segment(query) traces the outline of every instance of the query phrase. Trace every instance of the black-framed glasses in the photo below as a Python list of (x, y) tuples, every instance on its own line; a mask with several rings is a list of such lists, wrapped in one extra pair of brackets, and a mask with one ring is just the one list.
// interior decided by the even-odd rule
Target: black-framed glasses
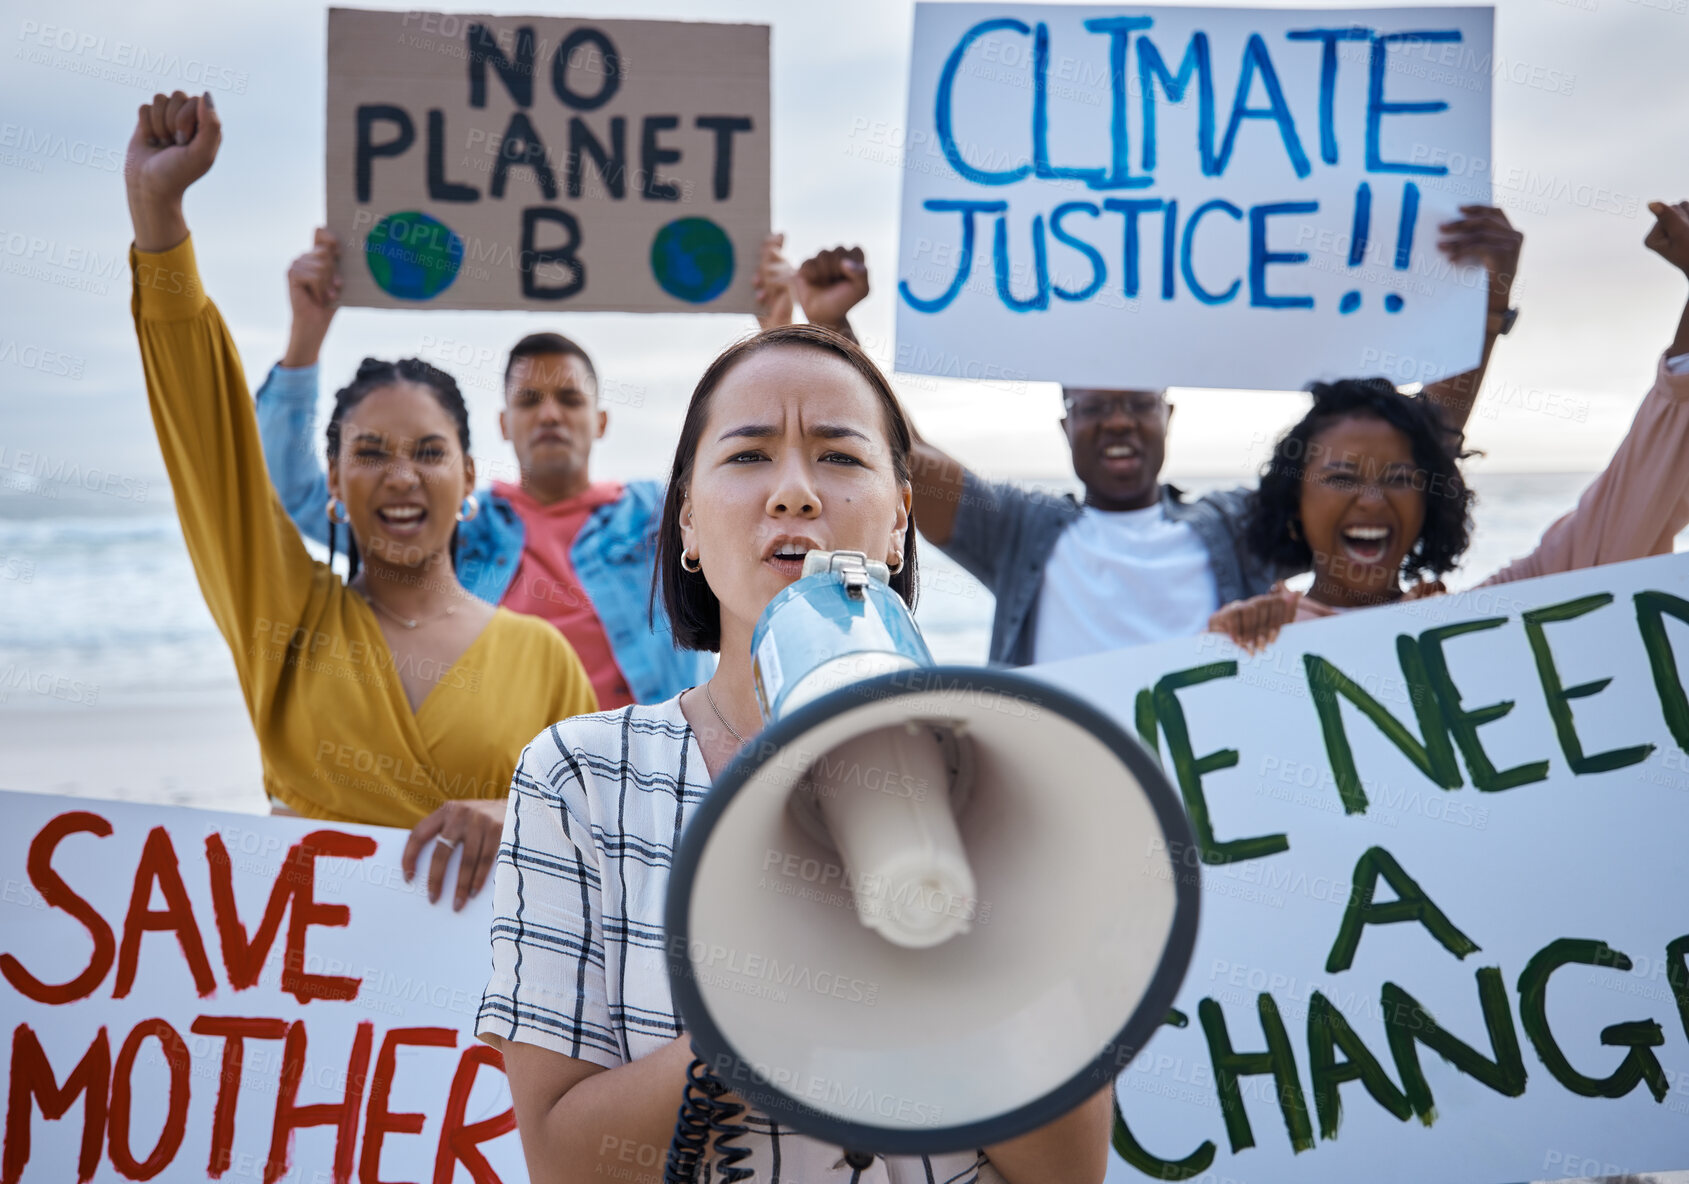
[(1152, 391), (1129, 391), (1131, 392), (1091, 393), (1064, 397), (1064, 405), (1070, 417), (1080, 423), (1102, 422), (1117, 412), (1140, 422), (1146, 422), (1157, 416), (1165, 405), (1162, 394)]

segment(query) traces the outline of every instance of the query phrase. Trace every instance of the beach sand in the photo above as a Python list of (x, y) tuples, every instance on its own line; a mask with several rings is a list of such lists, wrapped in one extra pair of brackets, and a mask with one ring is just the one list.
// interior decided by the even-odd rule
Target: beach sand
[(9, 704), (0, 716), (0, 789), (185, 806), (249, 813), (268, 813), (257, 742), (238, 690), (232, 684), (227, 689), (147, 698), (102, 700), (91, 704)]

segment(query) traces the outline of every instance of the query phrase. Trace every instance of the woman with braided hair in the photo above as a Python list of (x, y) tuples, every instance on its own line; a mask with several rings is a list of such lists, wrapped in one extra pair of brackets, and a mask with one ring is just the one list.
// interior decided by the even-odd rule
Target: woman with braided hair
[(451, 563), (456, 525), (476, 514), (467, 412), (454, 379), (422, 360), (364, 361), (352, 383), (339, 392), (328, 431), (329, 517), (352, 559), (347, 580), (311, 557), (269, 483), (252, 404), (232, 337), (201, 285), (181, 201), (184, 191), (211, 167), (220, 141), (220, 123), (208, 95), (193, 100), (180, 92), (141, 106), (125, 177), (134, 230), (132, 303), (152, 412), (189, 552), (210, 612), (228, 644), (261, 750), (265, 786), (273, 801), (305, 817), (414, 828), (403, 859), (409, 877), (424, 846), (435, 838), (429, 896), (438, 900), (452, 849), (463, 847), (455, 907), (479, 890), (494, 865), (511, 775), (524, 743), (554, 721), (597, 709), (596, 699), (577, 655), (552, 625), (485, 604), (462, 588)]

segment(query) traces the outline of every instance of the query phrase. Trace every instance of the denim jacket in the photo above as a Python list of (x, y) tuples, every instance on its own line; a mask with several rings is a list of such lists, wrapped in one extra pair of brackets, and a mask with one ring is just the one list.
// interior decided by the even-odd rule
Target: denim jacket
[[(1054, 496), (999, 482), (986, 482), (965, 469), (963, 490), (946, 553), (978, 579), (997, 597), (988, 659), (993, 663), (1022, 666), (1033, 662), (1036, 613), (1046, 567), (1062, 532), (1081, 516), (1082, 506), (1071, 494)], [(1269, 591), (1276, 579), (1293, 573), (1278, 571), (1254, 557), (1242, 540), (1250, 490), (1220, 490), (1188, 503), (1176, 487), (1163, 484), (1160, 500), (1171, 520), (1188, 522), (1205, 546), (1216, 580), (1220, 605)]]
[[(655, 561), (655, 537), (664, 499), (664, 488), (655, 481), (628, 482), (620, 499), (595, 509), (570, 546), (570, 559), (578, 580), (598, 615), (619, 668), (638, 703), (661, 702), (708, 678), (715, 664), (712, 654), (676, 648), (660, 597), (654, 607), (654, 621), (646, 616)], [(303, 535), (326, 545), (328, 492), (315, 429), (317, 366), (289, 369), (276, 365), (257, 393), (257, 414), (267, 467), (285, 509)], [(508, 501), (485, 488), (478, 493), (482, 512), (459, 528), (456, 571), (467, 591), (495, 605), (502, 600), (518, 567), (524, 547), (525, 525)]]

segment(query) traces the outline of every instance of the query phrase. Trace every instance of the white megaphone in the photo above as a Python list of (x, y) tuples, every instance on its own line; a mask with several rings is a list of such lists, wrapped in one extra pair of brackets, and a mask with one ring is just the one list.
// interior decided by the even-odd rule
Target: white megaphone
[(753, 634), (754, 679), (766, 727), (727, 767), (688, 825), (675, 851), (665, 915), (672, 996), (698, 1054), (726, 1087), (777, 1121), (857, 1153), (934, 1154), (996, 1144), (1042, 1126), (1090, 1096), (1119, 1073), (1166, 1017), (1190, 960), (1198, 917), (1198, 875), (1177, 857), (1195, 848), (1177, 793), (1147, 750), (1100, 711), (1057, 688), (995, 668), (936, 667), (902, 599), (886, 585), (887, 567), (855, 552), (810, 552), (801, 578), (770, 601)]

